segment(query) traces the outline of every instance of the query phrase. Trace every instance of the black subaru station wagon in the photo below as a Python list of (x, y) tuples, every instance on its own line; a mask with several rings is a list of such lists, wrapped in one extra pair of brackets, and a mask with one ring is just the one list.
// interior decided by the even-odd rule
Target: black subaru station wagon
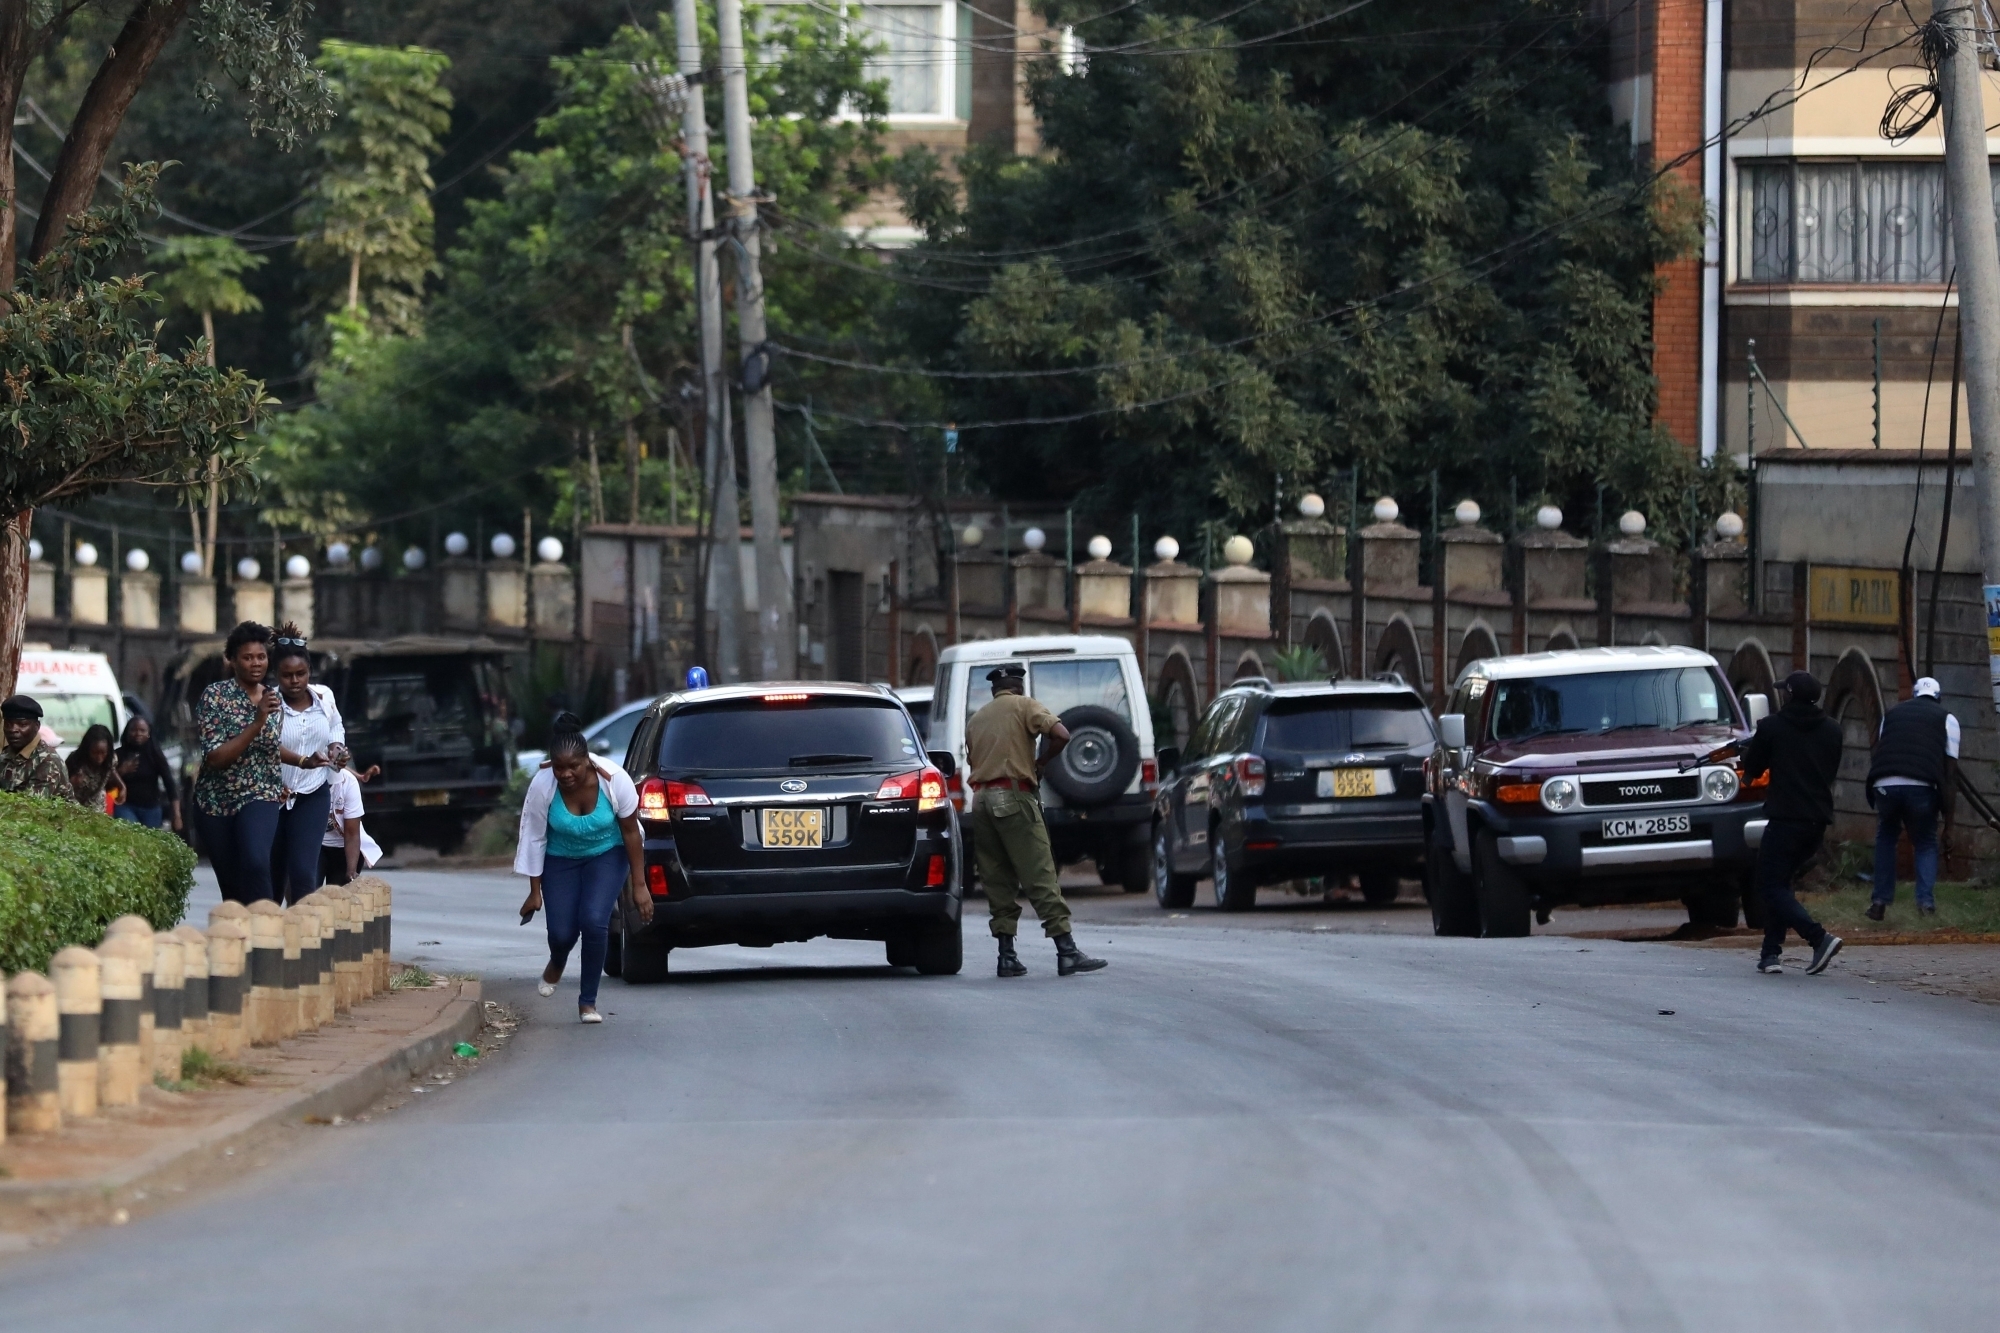
[(884, 941), (889, 963), (929, 974), (956, 974), (962, 966), (960, 843), (946, 785), (952, 759), (927, 753), (904, 705), (884, 689), (850, 684), (785, 682), (721, 687), (668, 695), (652, 705), (635, 732), (624, 764), (638, 787), (648, 887), (656, 910), (648, 926), (620, 908), (605, 969), (634, 985), (665, 979), (671, 949), (721, 944), (761, 947), (823, 936)]

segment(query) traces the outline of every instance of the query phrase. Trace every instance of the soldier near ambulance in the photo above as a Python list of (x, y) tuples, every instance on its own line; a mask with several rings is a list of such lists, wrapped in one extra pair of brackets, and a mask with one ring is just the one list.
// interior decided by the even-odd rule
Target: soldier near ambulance
[[(994, 697), (966, 725), (965, 736), (970, 785), (974, 788), (973, 825), (978, 872), (990, 906), (990, 928), (998, 943), (997, 975), (1009, 978), (1027, 973), (1013, 945), (1020, 918), (1019, 895), (1026, 893), (1047, 936), (1056, 944), (1059, 976), (1100, 969), (1107, 962), (1084, 955), (1072, 939), (1069, 910), (1061, 892), (1039, 796), (1041, 773), (1070, 739), (1068, 731), (1046, 706), (1025, 695), (1026, 668), (1008, 663), (987, 673)], [(1046, 751), (1037, 757), (1038, 740), (1047, 737)]]
[(75, 796), (65, 765), (55, 749), (40, 740), (43, 709), (34, 698), (17, 694), (0, 703), (0, 721), (4, 721), (4, 748), (0, 748), (0, 791), (41, 796), (73, 803)]

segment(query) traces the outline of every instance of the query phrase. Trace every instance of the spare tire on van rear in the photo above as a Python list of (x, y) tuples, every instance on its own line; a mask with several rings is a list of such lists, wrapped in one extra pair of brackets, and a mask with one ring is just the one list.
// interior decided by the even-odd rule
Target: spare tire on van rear
[(1108, 804), (1126, 791), (1140, 764), (1140, 745), (1133, 729), (1117, 711), (1100, 705), (1078, 705), (1061, 714), (1059, 719), (1068, 730), (1072, 739), (1045, 772), (1046, 781), (1072, 806), (1084, 807)]

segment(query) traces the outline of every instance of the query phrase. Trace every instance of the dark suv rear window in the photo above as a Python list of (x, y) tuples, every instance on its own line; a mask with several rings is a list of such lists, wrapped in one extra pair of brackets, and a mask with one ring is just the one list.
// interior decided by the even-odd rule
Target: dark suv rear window
[(1301, 753), (1415, 748), (1432, 745), (1433, 736), (1422, 702), (1408, 696), (1385, 698), (1343, 698), (1335, 696), (1275, 702), (1264, 714), (1263, 750)]
[(916, 765), (924, 760), (900, 708), (860, 700), (822, 699), (804, 703), (735, 702), (681, 709), (669, 718), (662, 737), (658, 764), (665, 771), (755, 771), (818, 767)]

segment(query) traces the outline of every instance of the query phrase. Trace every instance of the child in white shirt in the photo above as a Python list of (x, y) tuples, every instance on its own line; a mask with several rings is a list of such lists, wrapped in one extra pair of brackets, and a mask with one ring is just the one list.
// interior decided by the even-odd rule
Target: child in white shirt
[(322, 842), (319, 867), (321, 884), (343, 885), (349, 883), (363, 868), (374, 865), (382, 855), (381, 849), (363, 828), (363, 806), (361, 783), (379, 772), (379, 767), (373, 767), (361, 778), (347, 768), (344, 753), (329, 775), (328, 784), (332, 794), (326, 830)]

